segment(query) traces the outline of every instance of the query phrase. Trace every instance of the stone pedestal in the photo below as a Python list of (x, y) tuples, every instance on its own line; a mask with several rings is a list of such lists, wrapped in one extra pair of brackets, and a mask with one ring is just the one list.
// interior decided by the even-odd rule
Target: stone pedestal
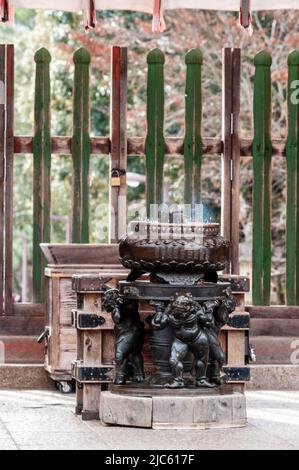
[(245, 426), (247, 421), (246, 416), (246, 400), (243, 394), (235, 391), (206, 393), (192, 389), (192, 391), (166, 391), (162, 389), (150, 395), (149, 391), (143, 396), (127, 391), (126, 393), (102, 392), (100, 407), (100, 418), (103, 423), (110, 425), (114, 425), (160, 429), (206, 429), (217, 428), (221, 429)]

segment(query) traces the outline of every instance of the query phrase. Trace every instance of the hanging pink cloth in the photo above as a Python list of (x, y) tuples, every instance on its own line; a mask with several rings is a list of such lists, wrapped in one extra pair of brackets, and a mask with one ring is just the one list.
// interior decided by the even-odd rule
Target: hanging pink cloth
[(251, 5), (251, 0), (241, 0), (240, 9), (240, 23), (242, 27), (246, 30), (248, 30), (249, 34), (252, 34), (252, 24)]
[(1, 22), (3, 22), (12, 23), (13, 21), (14, 14), (13, 13), (13, 8), (10, 4), (9, 0), (0, 0), (0, 12), (1, 18), (0, 16)]
[(96, 26), (96, 14), (95, 1), (93, 0), (89, 0), (89, 4), (87, 12), (87, 23), (85, 28), (88, 33), (88, 31), (89, 29), (97, 27)]
[(163, 32), (166, 28), (166, 27), (163, 15), (162, 4), (161, 6), (162, 0), (154, 0), (153, 10), (153, 14), (152, 31), (155, 32)]

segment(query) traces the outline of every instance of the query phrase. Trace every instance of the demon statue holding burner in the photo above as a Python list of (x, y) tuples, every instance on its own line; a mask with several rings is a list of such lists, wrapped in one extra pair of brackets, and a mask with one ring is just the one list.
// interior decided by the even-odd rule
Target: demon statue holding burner
[[(173, 331), (173, 340), (171, 348), (170, 365), (172, 370), (173, 378), (171, 382), (165, 385), (169, 388), (182, 388), (185, 386), (184, 375), (184, 359), (189, 352), (193, 353), (196, 376), (195, 381), (196, 387), (207, 388), (211, 388), (221, 384), (220, 376), (220, 372), (224, 362), (224, 354), (221, 348), (218, 338), (221, 327), (227, 323), (229, 314), (233, 311), (236, 305), (235, 301), (230, 292), (227, 292), (227, 298), (222, 301), (217, 300), (204, 302), (202, 305), (198, 302), (194, 301), (191, 294), (177, 295), (168, 305), (163, 312), (163, 307), (157, 307), (156, 314), (152, 320), (152, 327), (155, 329), (162, 329), (169, 325)], [(209, 359), (211, 363), (211, 375), (210, 382), (207, 378), (207, 371)]]
[(221, 385), (220, 373), (225, 361), (225, 357), (219, 341), (219, 335), (221, 328), (229, 322), (229, 314), (235, 310), (236, 306), (236, 301), (228, 288), (225, 300), (213, 302), (206, 302), (205, 305), (206, 311), (211, 319), (211, 325), (205, 328), (205, 329), (209, 342), (209, 358), (211, 366), (211, 374), (210, 378), (211, 382), (217, 385)]
[(111, 312), (113, 321), (115, 325), (114, 331), (115, 335), (115, 359), (116, 367), (115, 384), (120, 385), (125, 384), (128, 379), (139, 383), (144, 380), (144, 366), (142, 353), (145, 335), (144, 330), (144, 324), (140, 319), (138, 311), (138, 302), (133, 300), (128, 300), (123, 298), (117, 289), (109, 289), (105, 294), (103, 300), (103, 307), (107, 312)]

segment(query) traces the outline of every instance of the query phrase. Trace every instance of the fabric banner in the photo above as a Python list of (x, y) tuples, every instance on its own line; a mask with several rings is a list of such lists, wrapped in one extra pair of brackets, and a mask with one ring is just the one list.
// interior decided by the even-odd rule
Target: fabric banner
[[(193, 9), (219, 10), (226, 11), (239, 11), (240, 7), (240, 0), (162, 0), (162, 7), (164, 10), (171, 9), (188, 8)], [(71, 11), (85, 10), (89, 0), (11, 0), (11, 4), (16, 7), (25, 8), (29, 8)], [(95, 0), (96, 8), (100, 10), (127, 10), (147, 12), (153, 13), (153, 0)], [(299, 9), (299, 0), (251, 0), (251, 8), (253, 11), (262, 10), (288, 9)]]

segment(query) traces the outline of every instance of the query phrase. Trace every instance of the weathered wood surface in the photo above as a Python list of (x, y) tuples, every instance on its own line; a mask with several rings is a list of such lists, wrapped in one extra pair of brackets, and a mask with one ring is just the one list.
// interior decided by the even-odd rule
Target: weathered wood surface
[(250, 313), (251, 318), (259, 318), (280, 319), (299, 319), (299, 307), (293, 306), (246, 306), (246, 310)]
[(165, 153), (164, 126), (164, 68), (165, 58), (163, 52), (158, 49), (154, 49), (147, 55), (148, 71), (147, 94), (147, 134), (145, 146), (146, 166), (146, 204), (148, 217), (155, 215), (151, 213), (151, 207), (155, 211), (154, 206), (159, 205), (163, 202), (163, 173)]
[(13, 298), (12, 294), (13, 284), (13, 175), (14, 153), (14, 45), (7, 45), (6, 54), (6, 147), (5, 170), (5, 314), (9, 315), (13, 313)]
[(90, 244), (86, 245), (82, 244), (48, 244), (45, 248), (47, 258), (50, 265), (59, 265), (61, 270), (61, 265), (70, 266), (70, 265), (80, 267), (87, 266), (116, 265), (120, 266), (119, 255), (119, 248), (117, 244)]
[(233, 77), (232, 86), (233, 90), (232, 109), (232, 138), (231, 187), (231, 247), (230, 251), (231, 259), (231, 273), (240, 274), (239, 248), (240, 228), (240, 116), (241, 74), (241, 49), (233, 49), (232, 54), (232, 63)]
[(86, 49), (80, 48), (74, 53), (75, 73), (74, 79), (73, 118), (72, 157), (72, 169), (73, 173), (72, 182), (73, 186), (72, 197), (72, 243), (89, 243), (89, 173), (90, 151), (90, 134), (89, 136), (90, 124), (89, 93), (89, 77), (90, 55)]
[(51, 144), (50, 89), (50, 67), (51, 57), (49, 53), (45, 48), (40, 48), (35, 55), (36, 68), (35, 91), (34, 122), (33, 155), (33, 170), (34, 174), (33, 179), (33, 294), (35, 302), (39, 303), (43, 301), (44, 297), (44, 270), (46, 265), (46, 261), (39, 245), (50, 241), (50, 234), (51, 186)]
[[(112, 47), (111, 71), (112, 73), (111, 88), (111, 138), (110, 163), (110, 243), (116, 243), (126, 232), (126, 204), (127, 182), (126, 178), (127, 166), (127, 65), (127, 47)], [(119, 174), (119, 184), (115, 185), (111, 177), (115, 174)]]
[(184, 203), (194, 206), (201, 203), (201, 171), (203, 151), (201, 134), (202, 120), (202, 101), (201, 78), (202, 54), (199, 49), (192, 49), (186, 54), (185, 61), (187, 68), (185, 99), (185, 127), (184, 150)]
[(286, 241), (287, 249), (286, 272), (286, 292), (288, 305), (298, 305), (299, 301), (299, 107), (298, 96), (296, 92), (296, 87), (298, 86), (299, 74), (299, 52), (295, 50), (289, 55), (288, 62), (288, 133), (286, 149), (287, 171), (287, 220)]
[(223, 52), (223, 135), (222, 178), (222, 192), (221, 217), (222, 233), (225, 238), (231, 242), (230, 253), (230, 267), (229, 272), (238, 274), (240, 269), (239, 264), (239, 225), (240, 203), (240, 139), (239, 135), (240, 119), (240, 79), (241, 53), (240, 49), (225, 48)]
[(230, 366), (239, 366), (244, 365), (245, 353), (245, 337), (243, 331), (235, 331), (229, 330), (231, 331), (227, 331), (227, 363)]
[(5, 45), (0, 45), (0, 315), (3, 314), (4, 292), (4, 212), (5, 190), (4, 178), (5, 172), (5, 100), (5, 62), (6, 54)]
[(254, 101), (254, 130), (253, 153), (253, 169), (254, 173), (253, 192), (253, 301), (254, 305), (266, 305), (270, 303), (271, 280), (271, 181), (272, 177), (271, 172), (272, 148), (271, 139), (271, 68), (272, 60), (270, 55), (267, 51), (262, 51), (255, 56)]

